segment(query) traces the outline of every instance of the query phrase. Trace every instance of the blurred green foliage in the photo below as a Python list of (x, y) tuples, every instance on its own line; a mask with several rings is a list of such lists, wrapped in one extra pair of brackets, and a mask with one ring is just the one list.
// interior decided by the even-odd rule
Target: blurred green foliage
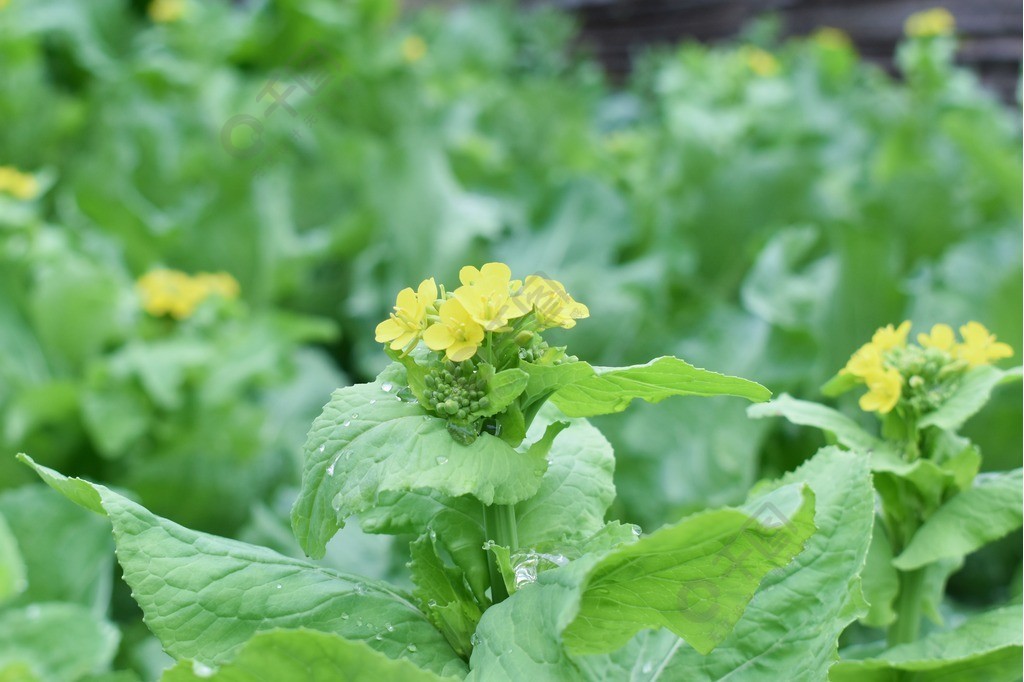
[[(768, 23), (757, 27), (735, 46), (686, 45), (646, 55), (627, 84), (612, 86), (574, 43), (574, 25), (562, 14), (488, 3), (403, 14), (394, 0), (258, 0), (242, 3), (189, 1), (178, 21), (153, 22), (141, 1), (12, 0), (0, 15), (0, 163), (36, 174), (42, 193), (29, 202), (0, 194), (0, 490), (28, 481), (10, 456), (23, 449), (45, 464), (128, 488), (156, 512), (192, 527), (235, 534), (256, 507), (262, 532), (273, 527), (269, 501), (297, 482), (301, 436), (333, 388), (376, 375), (384, 357), (371, 332), (399, 289), (432, 275), (452, 281), (460, 265), (501, 259), (517, 271), (555, 274), (592, 313), (575, 331), (572, 352), (595, 364), (627, 364), (666, 354), (800, 396), (819, 399), (818, 388), (879, 325), (911, 318), (918, 329), (976, 319), (1021, 352), (1021, 140), (1019, 117), (953, 64), (955, 41), (947, 36), (912, 40), (899, 47), (900, 81), (867, 64), (834, 32), (778, 43)], [(739, 401), (682, 401), (643, 406), (599, 422), (618, 452), (616, 517), (652, 528), (697, 508), (741, 501), (754, 481), (792, 468), (822, 444), (810, 431), (747, 418)], [(151, 319), (141, 308), (132, 282), (153, 267), (229, 272), (241, 282), (242, 301), (205, 305), (189, 320)], [(1020, 465), (1021, 396), (1002, 395), (966, 428), (993, 470)], [(1005, 566), (1020, 548), (1002, 547)]]

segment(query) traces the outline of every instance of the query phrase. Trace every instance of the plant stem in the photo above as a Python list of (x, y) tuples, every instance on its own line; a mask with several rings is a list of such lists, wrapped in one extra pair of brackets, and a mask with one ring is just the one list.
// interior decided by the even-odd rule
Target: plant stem
[[(489, 505), (484, 507), (485, 534), (487, 539), (498, 545), (505, 546), (512, 552), (516, 550), (518, 545), (517, 528), (514, 505)], [(509, 596), (493, 553), (488, 553), (488, 566), (490, 575), (492, 599), (493, 603), (499, 603)]]
[(890, 646), (912, 642), (918, 638), (920, 627), (922, 599), (922, 589), (924, 585), (925, 569), (921, 568), (899, 573), (899, 594), (896, 606), (896, 619), (890, 627), (888, 634), (888, 642)]

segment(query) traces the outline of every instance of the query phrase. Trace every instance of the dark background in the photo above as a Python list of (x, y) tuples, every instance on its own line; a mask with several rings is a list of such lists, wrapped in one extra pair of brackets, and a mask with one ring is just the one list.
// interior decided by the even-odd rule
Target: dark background
[(584, 40), (613, 76), (620, 77), (627, 73), (635, 56), (651, 45), (691, 39), (713, 42), (732, 38), (747, 24), (762, 14), (773, 13), (779, 18), (783, 36), (807, 34), (822, 26), (839, 28), (849, 34), (863, 57), (891, 70), (895, 44), (902, 34), (904, 20), (912, 13), (938, 6), (944, 7), (955, 15), (960, 40), (959, 61), (977, 72), (982, 81), (1007, 101), (1016, 101), (1022, 52), (1022, 3), (1013, 0), (840, 0), (529, 0), (525, 5), (549, 4), (573, 11), (580, 21)]

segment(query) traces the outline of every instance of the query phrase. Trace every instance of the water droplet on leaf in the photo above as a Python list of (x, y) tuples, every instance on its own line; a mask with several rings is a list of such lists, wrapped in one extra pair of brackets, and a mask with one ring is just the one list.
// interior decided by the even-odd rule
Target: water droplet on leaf
[(435, 459), (438, 465), (442, 465), (448, 462), (448, 458), (443, 456), (439, 456)]
[(385, 392), (389, 392), (393, 389), (393, 384), (389, 382), (386, 382), (381, 385), (381, 389)]
[(203, 678), (209, 678), (215, 673), (214, 669), (198, 661), (193, 661), (192, 665), (193, 673), (197, 676)]

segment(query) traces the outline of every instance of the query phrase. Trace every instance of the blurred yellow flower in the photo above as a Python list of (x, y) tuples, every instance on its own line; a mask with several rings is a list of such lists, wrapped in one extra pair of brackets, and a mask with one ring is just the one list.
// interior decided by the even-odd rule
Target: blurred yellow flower
[(184, 0), (154, 0), (149, 4), (147, 12), (149, 16), (154, 22), (161, 23), (169, 23), (178, 21), (185, 15), (187, 4)]
[(943, 324), (935, 324), (932, 328), (929, 334), (919, 334), (917, 338), (919, 345), (925, 348), (935, 348), (949, 353), (953, 353), (956, 342), (953, 330), (949, 325)]
[(510, 267), (502, 263), (487, 263), (479, 270), (471, 265), (460, 269), (460, 281), (464, 284), (452, 293), (472, 319), (487, 331), (501, 332), (510, 330), (509, 321), (522, 316), (530, 311), (530, 306), (520, 296), (511, 294), (513, 290), (519, 288), (519, 283), (512, 284)]
[(848, 34), (838, 28), (830, 27), (820, 27), (812, 34), (812, 40), (819, 46), (826, 49), (835, 50), (844, 50), (852, 47), (852, 42)]
[(760, 48), (748, 46), (744, 50), (748, 67), (757, 75), (763, 77), (768, 77), (773, 76), (779, 73), (781, 69), (779, 62), (774, 55)]
[(945, 8), (939, 7), (911, 14), (903, 25), (906, 36), (913, 38), (924, 38), (953, 35), (956, 26), (954, 16)]
[(868, 375), (883, 370), (883, 361), (882, 354), (874, 344), (869, 342), (860, 347), (851, 357), (847, 364), (840, 372), (844, 374), (849, 374), (862, 379)]
[(882, 354), (894, 348), (905, 347), (908, 334), (911, 327), (911, 321), (905, 321), (894, 329), (892, 324), (887, 325), (879, 329), (874, 334), (871, 342)]
[(0, 166), (0, 192), (5, 192), (18, 199), (25, 200), (29, 200), (35, 198), (39, 192), (39, 184), (34, 175), (20, 172), (16, 168), (9, 166)]
[(437, 351), (444, 350), (448, 359), (457, 362), (468, 360), (475, 354), (485, 335), (484, 328), (475, 321), (457, 297), (445, 301), (440, 307), (439, 313), (440, 321), (430, 326), (422, 336), (429, 349)]
[(523, 295), (524, 300), (532, 306), (536, 317), (542, 328), (561, 327), (567, 329), (574, 327), (577, 319), (589, 317), (589, 311), (587, 306), (574, 300), (566, 291), (563, 284), (555, 280), (549, 279), (534, 275), (530, 275), (526, 279)]
[(409, 35), (401, 42), (401, 51), (403, 58), (407, 63), (412, 64), (421, 60), (427, 54), (427, 44), (422, 38), (416, 35)]
[(975, 321), (971, 321), (959, 329), (964, 342), (955, 347), (954, 352), (955, 356), (967, 362), (970, 367), (975, 367), (987, 364), (996, 360), (1012, 357), (1014, 351), (1008, 344), (996, 341), (996, 337), (988, 331), (986, 327)]
[(145, 274), (137, 281), (137, 289), (141, 297), (144, 310), (151, 315), (158, 316), (170, 315), (178, 320), (190, 317), (203, 302), (212, 296), (220, 296), (227, 299), (237, 298), (240, 290), (238, 282), (228, 273), (200, 273), (193, 277), (181, 271), (166, 269), (156, 269)]
[(892, 368), (883, 368), (864, 376), (869, 391), (860, 398), (859, 405), (863, 411), (873, 411), (883, 414), (890, 412), (898, 402), (901, 396), (903, 379), (899, 371)]
[(428, 323), (428, 313), (432, 312), (438, 292), (434, 279), (430, 278), (421, 282), (416, 292), (407, 287), (398, 293), (394, 310), (388, 319), (378, 324), (375, 331), (376, 342), (389, 343), (393, 350), (404, 350), (415, 344), (423, 335)]

